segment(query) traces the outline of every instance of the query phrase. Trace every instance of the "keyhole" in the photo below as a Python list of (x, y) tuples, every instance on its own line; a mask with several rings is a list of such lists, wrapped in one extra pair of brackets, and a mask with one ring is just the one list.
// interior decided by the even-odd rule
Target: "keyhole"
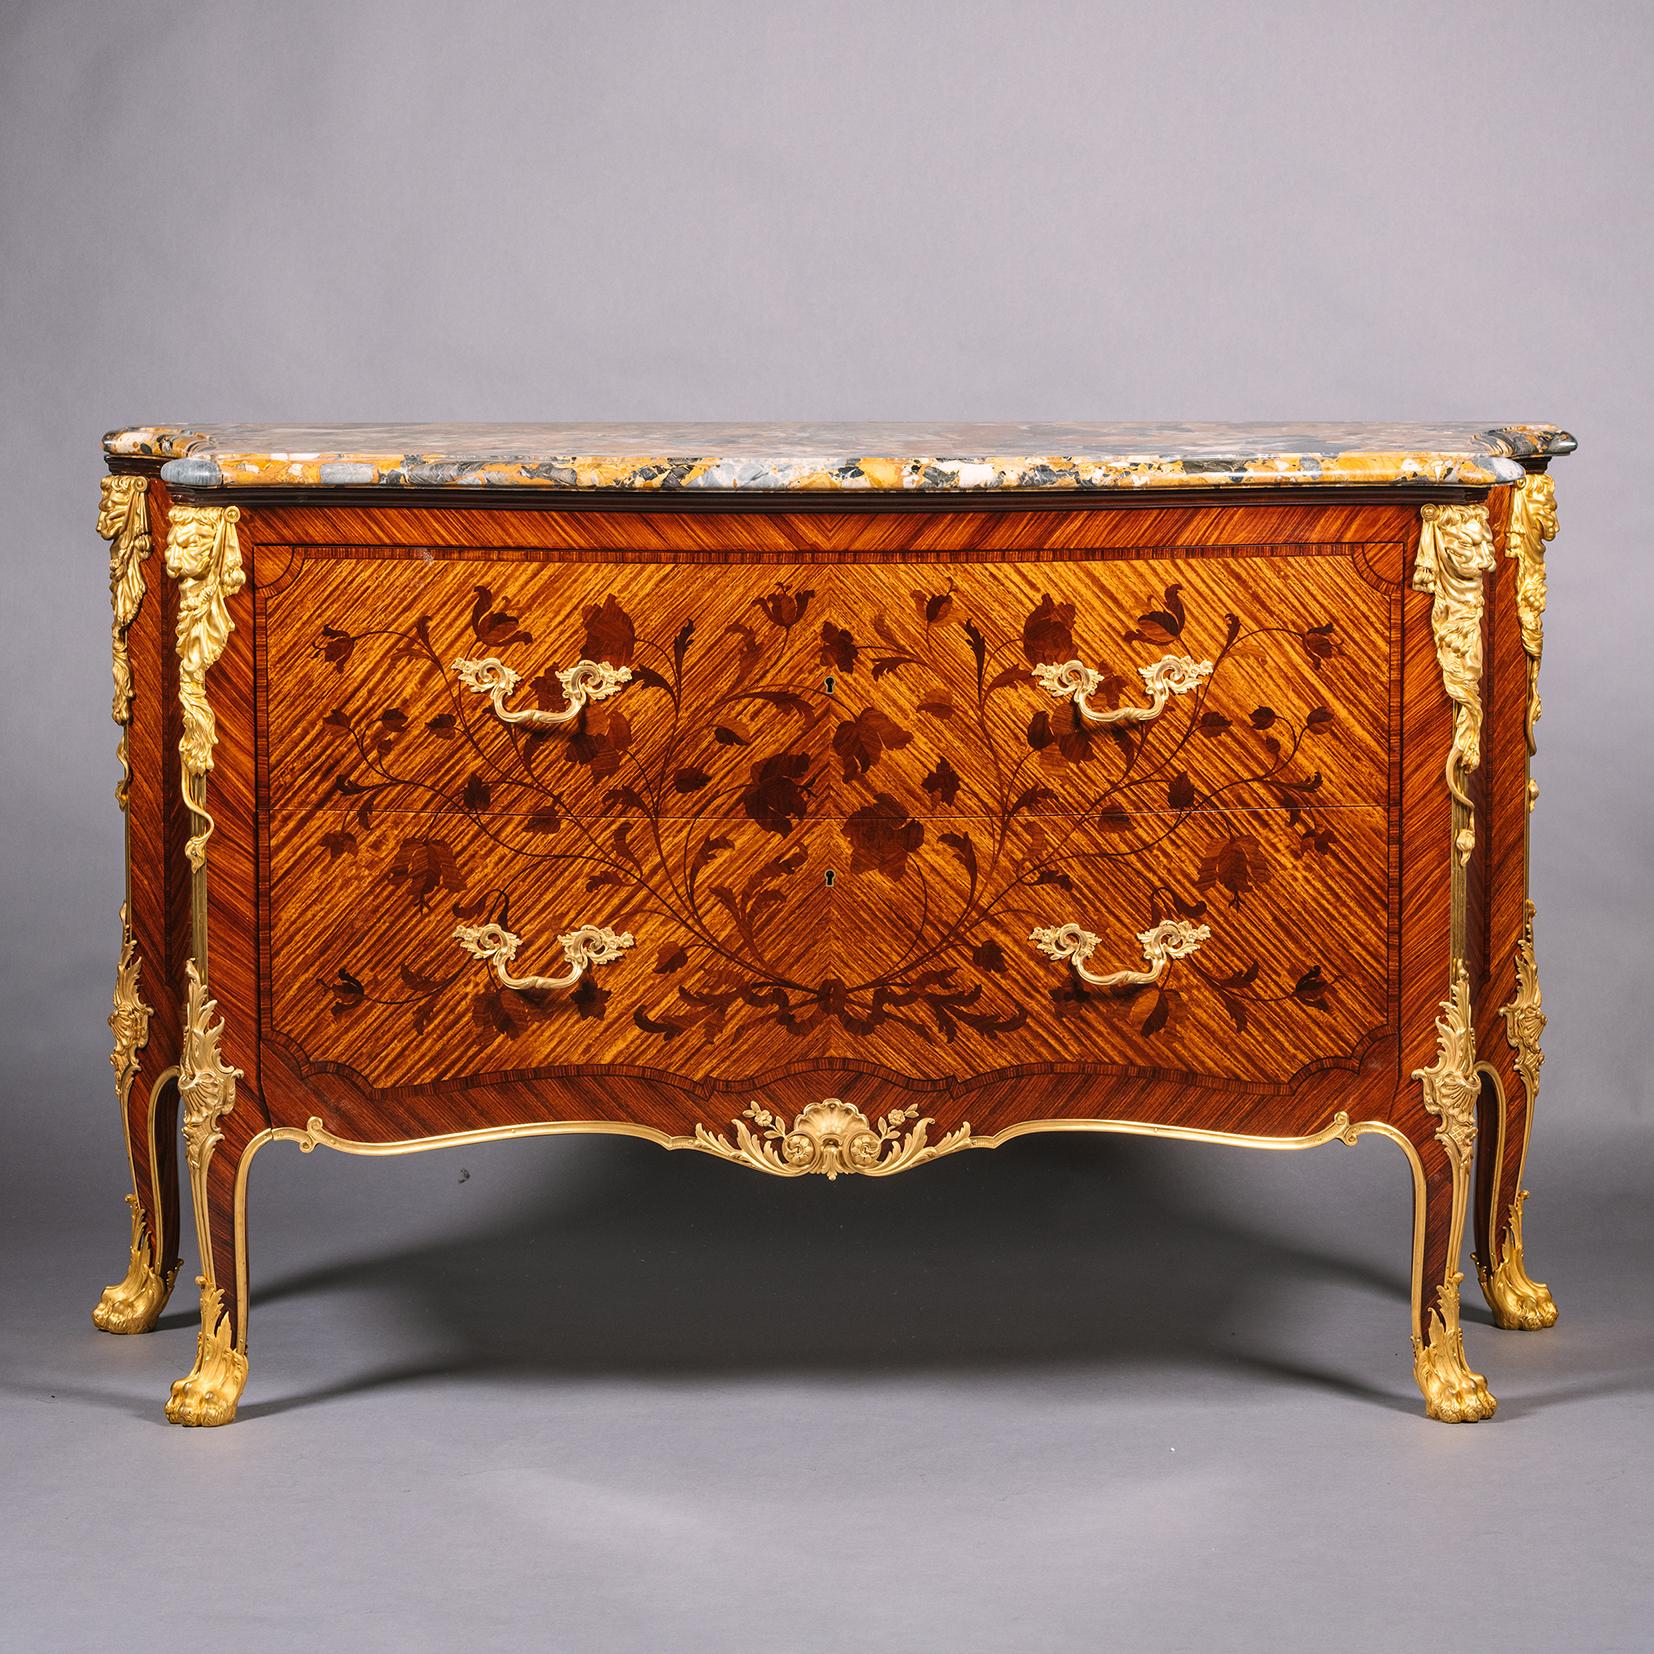
[(824, 687), (826, 694), (831, 695), (835, 694), (836, 683), (835, 679), (831, 674), (825, 678)]
[(824, 883), (827, 888), (832, 888), (835, 883), (836, 875), (834, 869), (827, 869), (824, 874)]

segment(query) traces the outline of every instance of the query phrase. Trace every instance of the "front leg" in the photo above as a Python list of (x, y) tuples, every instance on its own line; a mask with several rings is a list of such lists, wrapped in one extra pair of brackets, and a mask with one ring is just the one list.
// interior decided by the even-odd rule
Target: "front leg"
[(1459, 964), (1437, 1023), (1438, 1055), (1435, 1063), (1413, 1075), (1422, 1085), (1425, 1108), (1436, 1124), (1433, 1135), (1415, 1140), (1418, 1244), (1415, 1251), (1413, 1350), (1415, 1378), (1425, 1399), (1427, 1416), (1446, 1422), (1473, 1422), (1491, 1417), (1497, 1407), (1483, 1376), (1468, 1367), (1460, 1322), (1460, 1259), (1470, 1198), (1470, 1176), (1479, 1089), (1467, 974)]
[(236, 1109), (236, 1083), (241, 1074), (222, 1060), (220, 1048), (223, 1026), (192, 958), (188, 966), (185, 1033), (179, 1083), (186, 1154), (201, 1264), (199, 1277), (201, 1320), (194, 1365), (188, 1374), (174, 1384), (165, 1412), (169, 1421), (196, 1427), (231, 1423), (247, 1376), (246, 1311), (236, 1280), (240, 1217), (235, 1196), (238, 1166), (259, 1124), (251, 1108)]

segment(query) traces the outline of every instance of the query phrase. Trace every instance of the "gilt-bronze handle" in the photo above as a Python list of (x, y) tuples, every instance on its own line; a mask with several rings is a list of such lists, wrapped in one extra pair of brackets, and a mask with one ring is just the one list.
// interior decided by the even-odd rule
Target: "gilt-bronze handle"
[(1088, 697), (1104, 683), (1104, 676), (1077, 659), (1058, 664), (1042, 664), (1032, 667), (1033, 675), (1043, 688), (1059, 700), (1071, 698), (1081, 720), (1089, 727), (1147, 723), (1161, 715), (1171, 696), (1192, 692), (1213, 672), (1213, 663), (1169, 654), (1153, 664), (1138, 669), (1152, 700), (1148, 707), (1125, 707), (1104, 711), (1091, 707)]
[(631, 932), (618, 932), (606, 927), (584, 925), (558, 936), (567, 969), (557, 976), (514, 976), (508, 967), (521, 945), (521, 938), (493, 922), (477, 926), (458, 926), (453, 938), (475, 958), (489, 962), (502, 986), (517, 991), (563, 990), (574, 986), (591, 966), (612, 963), (635, 944)]
[(495, 656), (477, 659), (459, 658), (451, 663), (462, 684), (475, 693), (489, 695), (494, 713), (505, 723), (525, 725), (534, 728), (548, 728), (571, 724), (586, 706), (615, 694), (632, 678), (631, 668), (583, 658), (570, 667), (556, 672), (568, 705), (560, 713), (534, 709), (507, 709), (504, 703), (520, 681), (520, 675)]
[(1166, 919), (1137, 936), (1149, 968), (1144, 971), (1124, 970), (1105, 975), (1092, 974), (1085, 963), (1100, 944), (1100, 937), (1073, 923), (1033, 929), (1028, 939), (1043, 953), (1055, 960), (1069, 962), (1082, 981), (1102, 987), (1148, 986), (1160, 980), (1172, 960), (1192, 955), (1211, 935), (1210, 927), (1179, 919)]

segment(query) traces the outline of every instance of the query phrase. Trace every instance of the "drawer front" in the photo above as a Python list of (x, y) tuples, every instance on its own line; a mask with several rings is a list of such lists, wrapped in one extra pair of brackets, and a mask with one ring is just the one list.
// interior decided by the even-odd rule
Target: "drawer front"
[[(304, 1061), (347, 1066), (375, 1087), (614, 1067), (734, 1090), (790, 1068), (860, 1069), (932, 1086), (1017, 1069), (1096, 1067), (1190, 1072), (1269, 1085), (1355, 1052), (1391, 1019), (1392, 751), (1389, 684), (1395, 601), (1347, 547), (1310, 554), (947, 564), (551, 562), (483, 558), (313, 559), (265, 599), (271, 1026)], [(575, 709), (582, 683), (605, 691)]]
[(1389, 796), (1393, 593), (1372, 582), (1357, 547), (1308, 554), (933, 565), (565, 563), (455, 559), (314, 560), (266, 602), (268, 769), (272, 807), (334, 811), (342, 834), (381, 811), (496, 816), (726, 816), (772, 826), (777, 815), (843, 817), (884, 796), (915, 817), (937, 812), (1086, 814), (1103, 821), (1140, 812), (1385, 805)]
[[(919, 819), (882, 806), (772, 835), (753, 825), (679, 818), (647, 831), (567, 817), (549, 834), (519, 816), (487, 832), (467, 821), (379, 817), (347, 855), (320, 849), (305, 817), (276, 817), (270, 846), (273, 1026), (306, 1060), (347, 1065), (378, 1088), (535, 1071), (625, 1068), (705, 1086), (738, 1087), (789, 1068), (866, 1069), (925, 1084), (1035, 1066), (1163, 1069), (1279, 1083), (1315, 1061), (1347, 1056), (1389, 1021), (1388, 815), (1366, 807), (1330, 812), (1331, 824), (1312, 828), (1281, 810), (1138, 818), (1107, 831), (1076, 817)], [(597, 958), (569, 979), (584, 927), (610, 933)]]
[[(311, 561), (292, 586), (269, 599), (265, 622), (269, 664), (268, 761), (273, 808), (335, 808), (344, 818), (390, 810), (487, 816), (738, 813), (757, 764), (781, 753), (802, 754), (817, 808), (825, 803), (828, 701), (820, 658), (821, 569), (498, 563), (466, 560)], [(600, 682), (560, 679), (584, 660), (606, 669)]]
[(1347, 552), (1276, 560), (1240, 554), (1174, 563), (1159, 559), (962, 565), (945, 569), (847, 570), (835, 597), (862, 648), (839, 692), (837, 715), (913, 734), (913, 748), (880, 755), (876, 783), (917, 815), (943, 808), (993, 816), (1022, 808), (1110, 817), (1147, 812), (1387, 803), (1390, 757), (1389, 684), (1394, 594), (1372, 584)]

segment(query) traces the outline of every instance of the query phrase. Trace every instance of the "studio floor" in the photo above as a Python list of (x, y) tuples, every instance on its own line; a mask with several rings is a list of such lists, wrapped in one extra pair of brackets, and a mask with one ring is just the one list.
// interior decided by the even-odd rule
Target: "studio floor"
[(1649, 1648), (1654, 1281), (1649, 1270), (1654, 1144), (1629, 1137), (1537, 1147), (1530, 1167), (1529, 1262), (1554, 1286), (1563, 1317), (1542, 1335), (1497, 1332), (1473, 1287), (1466, 1295), (1466, 1344), (1501, 1402), (1491, 1424), (1448, 1428), (1423, 1420), (1406, 1348), (1408, 1181), (1400, 1157), (1378, 1140), (1291, 1156), (1113, 1139), (1046, 1139), (940, 1164), (890, 1183), (785, 1184), (630, 1142), (542, 1141), (368, 1163), (324, 1154), (263, 1157), (254, 1187), (252, 1367), (238, 1422), (190, 1433), (164, 1424), (160, 1404), (191, 1355), (195, 1312), (186, 1279), (154, 1335), (123, 1340), (94, 1331), (87, 1310), (125, 1260), (118, 1188), (96, 1220), (13, 1210), (10, 1254), (0, 1370), (7, 1646), (30, 1654), (109, 1649), (569, 1650), (571, 1654), (1418, 1648), (1609, 1651)]

